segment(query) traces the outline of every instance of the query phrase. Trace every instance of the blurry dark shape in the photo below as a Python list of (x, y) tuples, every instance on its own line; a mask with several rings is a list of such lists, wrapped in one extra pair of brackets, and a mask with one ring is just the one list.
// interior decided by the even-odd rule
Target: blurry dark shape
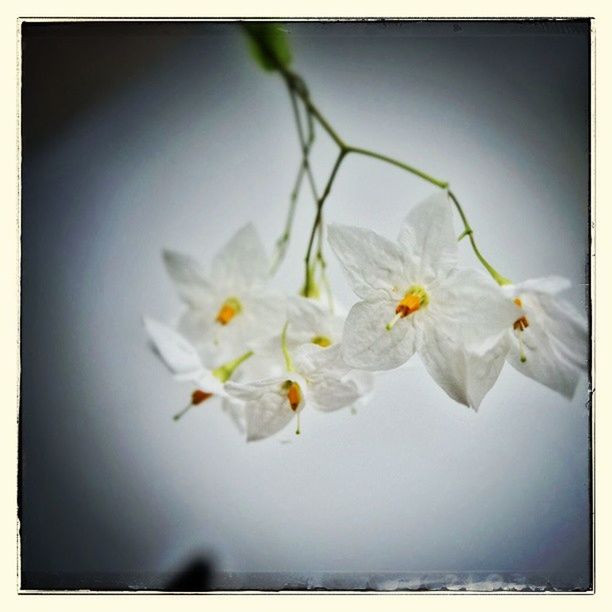
[(113, 93), (163, 59), (164, 55), (185, 35), (193, 31), (195, 24), (137, 22), (69, 22), (65, 23), (23, 22), (22, 29), (22, 134), (24, 146), (37, 145), (52, 137), (77, 115), (92, 106), (101, 102)]
[(272, 23), (243, 23), (243, 26), (248, 36), (249, 47), (252, 56), (262, 69), (269, 71), (281, 70), (288, 68), (292, 60), (291, 48), (285, 31), (281, 25)]
[(185, 565), (163, 589), (164, 591), (181, 592), (197, 592), (211, 590), (213, 585), (214, 569), (214, 562), (209, 558), (200, 556), (194, 558)]

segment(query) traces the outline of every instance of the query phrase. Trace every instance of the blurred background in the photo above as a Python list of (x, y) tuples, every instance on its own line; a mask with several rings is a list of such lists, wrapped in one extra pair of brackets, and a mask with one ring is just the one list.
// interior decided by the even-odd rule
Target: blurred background
[[(287, 91), (278, 76), (263, 73), (250, 58), (241, 29), (234, 23), (80, 22), (22, 24), (22, 311), (19, 506), (23, 589), (166, 589), (171, 590), (301, 588), (527, 588), (587, 589), (591, 586), (590, 417), (586, 376), (571, 402), (506, 367), (477, 414), (453, 402), (433, 382), (416, 356), (407, 367), (380, 375), (373, 401), (357, 413), (303, 414), (300, 438), (290, 428), (270, 440), (247, 444), (213, 400), (175, 424), (170, 417), (188, 402), (191, 386), (175, 384), (148, 347), (141, 320), (143, 314), (169, 321), (181, 307), (161, 264), (161, 248), (180, 250), (207, 261), (238, 227), (252, 219), (270, 250), (282, 228), (300, 156)], [(346, 140), (399, 158), (451, 183), (467, 212), (483, 252), (503, 274), (517, 281), (552, 274), (569, 277), (574, 286), (566, 295), (588, 317), (590, 51), (589, 22), (287, 23), (296, 71), (304, 77), (315, 101)], [(344, 163), (326, 207), (327, 220), (366, 226), (392, 238), (408, 209), (433, 191), (429, 184), (375, 160), (353, 157)], [(302, 261), (314, 208), (305, 190), (298, 206), (293, 243), (274, 284), (294, 293), (302, 283)], [(319, 131), (312, 162), (320, 186), (325, 182), (336, 152)], [(329, 252), (331, 285), (347, 308), (356, 300)], [(477, 265), (467, 244), (461, 243), (462, 264)]]

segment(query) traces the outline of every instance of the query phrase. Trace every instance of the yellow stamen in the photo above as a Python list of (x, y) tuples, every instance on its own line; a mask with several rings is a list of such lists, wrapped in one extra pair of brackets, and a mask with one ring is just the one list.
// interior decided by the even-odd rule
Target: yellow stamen
[(417, 311), (421, 306), (421, 302), (418, 296), (408, 292), (400, 302), (396, 308), (396, 313), (401, 315), (402, 318)]
[(216, 321), (220, 324), (225, 326), (238, 314), (241, 312), (242, 308), (240, 303), (238, 299), (231, 297), (226, 300), (221, 307), (216, 317)]
[(391, 330), (400, 318), (404, 318), (412, 314), (429, 303), (429, 297), (424, 288), (418, 285), (413, 285), (408, 289), (403, 298), (398, 304), (395, 310), (395, 315), (391, 321), (386, 326), (386, 330)]
[(311, 342), (315, 344), (325, 348), (330, 346), (332, 343), (331, 339), (325, 336), (316, 336), (311, 339)]
[(520, 298), (516, 297), (514, 300), (515, 305), (520, 308), (521, 306), (522, 308), (522, 302)]

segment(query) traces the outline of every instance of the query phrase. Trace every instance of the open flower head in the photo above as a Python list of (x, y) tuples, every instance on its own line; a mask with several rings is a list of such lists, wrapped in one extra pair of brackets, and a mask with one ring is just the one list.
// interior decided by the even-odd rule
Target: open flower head
[(216, 255), (208, 271), (189, 256), (171, 251), (164, 251), (164, 261), (168, 272), (186, 308), (178, 325), (179, 331), (203, 354), (214, 354), (222, 360), (228, 359), (237, 352), (266, 337), (273, 335), (278, 327), (278, 321), (285, 318), (285, 305), (283, 296), (267, 287), (269, 276), (269, 261), (261, 242), (252, 224), (248, 224), (239, 230)]
[(509, 363), (520, 372), (569, 398), (573, 396), (582, 372), (588, 369), (588, 328), (586, 318), (578, 313), (574, 305), (557, 295), (570, 287), (570, 282), (563, 278), (551, 276), (546, 278), (533, 279), (503, 288), (515, 306), (515, 320), (506, 335), (507, 350), (506, 358)]
[(223, 411), (228, 415), (240, 431), (244, 433), (244, 417), (243, 404), (227, 394), (225, 387), (228, 380), (232, 379), (237, 380), (268, 376), (279, 372), (279, 368), (274, 367), (271, 360), (261, 356), (255, 356), (247, 352), (226, 363), (204, 363), (199, 352), (181, 335), (173, 329), (150, 318), (144, 317), (144, 324), (155, 352), (170, 371), (178, 382), (190, 382), (194, 387), (186, 409), (177, 414), (181, 415), (193, 406), (199, 406), (211, 398), (221, 398)]
[(314, 351), (307, 345), (296, 351), (291, 368), (276, 376), (265, 379), (242, 383), (228, 382), (226, 386), (227, 392), (233, 397), (243, 402), (246, 425), (247, 440), (252, 441), (267, 438), (282, 430), (295, 418), (297, 419), (296, 433), (300, 433), (299, 413), (306, 407), (328, 412), (352, 405), (366, 392), (353, 380), (346, 377), (346, 371), (335, 369), (336, 355), (329, 351)]
[(346, 320), (342, 344), (342, 353), (346, 363), (356, 368), (382, 370), (398, 367), (419, 351), (428, 370), (434, 379), (450, 396), (464, 404), (476, 407), (488, 389), (475, 389), (477, 374), (469, 375), (471, 369), (468, 361), (462, 367), (457, 360), (469, 360), (471, 352), (480, 353), (493, 347), (492, 337), (496, 338), (506, 331), (515, 314), (513, 308), (497, 285), (480, 271), (457, 268), (457, 237), (453, 228), (451, 211), (447, 193), (440, 191), (411, 210), (400, 230), (398, 243), (394, 243), (367, 229), (333, 225), (329, 229), (329, 242), (342, 264), (354, 291), (362, 300), (353, 306)]

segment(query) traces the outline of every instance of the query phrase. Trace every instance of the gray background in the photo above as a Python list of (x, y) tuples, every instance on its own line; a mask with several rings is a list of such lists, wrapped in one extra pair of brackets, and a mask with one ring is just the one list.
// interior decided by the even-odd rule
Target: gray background
[[(166, 246), (208, 260), (239, 226), (252, 219), (269, 248), (280, 232), (300, 155), (286, 91), (278, 77), (260, 72), (249, 57), (239, 27), (220, 24), (124, 27), (118, 34), (104, 23), (93, 33), (79, 24), (48, 29), (24, 30), (22, 214), (22, 340), (20, 509), (23, 583), (30, 586), (85, 585), (116, 587), (134, 575), (131, 585), (155, 584), (199, 554), (219, 572), (327, 572), (481, 574), (513, 572), (564, 588), (586, 588), (590, 583), (589, 431), (588, 382), (584, 376), (572, 403), (506, 367), (477, 414), (453, 402), (433, 383), (416, 356), (406, 368), (380, 375), (374, 400), (356, 415), (304, 413), (300, 438), (289, 429), (273, 439), (247, 445), (213, 401), (174, 424), (170, 416), (187, 403), (191, 387), (174, 383), (148, 349), (140, 318), (143, 313), (165, 320), (175, 316), (180, 305), (164, 272), (159, 252)], [(483, 252), (503, 274), (517, 280), (559, 273), (574, 282), (567, 295), (582, 312), (587, 306), (589, 155), (589, 24), (445, 23), (288, 25), (297, 71), (305, 77), (316, 102), (347, 141), (396, 156), (450, 182), (466, 209)], [(327, 220), (366, 226), (392, 238), (408, 209), (434, 189), (400, 170), (357, 156), (345, 161), (327, 205)], [(275, 284), (295, 292), (302, 281), (301, 262), (314, 208), (305, 196), (299, 202), (294, 241)], [(313, 162), (320, 186), (326, 179), (335, 151), (320, 131)], [(330, 252), (330, 278), (339, 299), (348, 307), (355, 300)], [(467, 244), (461, 244), (462, 263), (477, 266)], [(70, 66), (87, 57), (93, 58), (79, 74)]]

